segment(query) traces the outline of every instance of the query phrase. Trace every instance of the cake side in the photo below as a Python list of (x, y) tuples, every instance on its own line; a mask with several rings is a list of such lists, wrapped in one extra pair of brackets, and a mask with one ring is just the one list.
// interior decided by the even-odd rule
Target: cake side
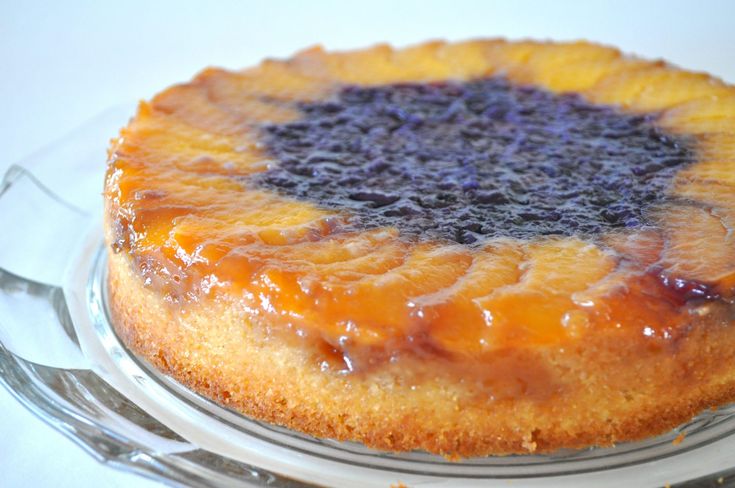
[[(666, 432), (703, 410), (735, 400), (735, 373), (729, 365), (735, 345), (735, 329), (712, 319), (693, 324), (692, 332), (677, 344), (675, 350), (634, 338), (599, 336), (559, 349), (544, 350), (518, 360), (533, 362), (556, 386), (540, 398), (516, 397), (493, 399), (488, 391), (465, 385), (454, 376), (444, 374), (444, 364), (419, 360), (402, 362), (396, 369), (388, 366), (362, 374), (343, 376), (323, 372), (315, 358), (319, 351), (275, 337), (265, 337), (243, 318), (243, 311), (232, 304), (208, 302), (178, 311), (144, 285), (124, 254), (111, 254), (109, 260), (109, 295), (114, 327), (125, 344), (144, 359), (198, 393), (253, 418), (282, 425), (314, 436), (361, 442), (369, 447), (390, 451), (422, 449), (434, 453), (461, 457), (552, 451), (560, 449), (610, 445)], [(414, 382), (404, 380), (413, 369), (417, 374)]]

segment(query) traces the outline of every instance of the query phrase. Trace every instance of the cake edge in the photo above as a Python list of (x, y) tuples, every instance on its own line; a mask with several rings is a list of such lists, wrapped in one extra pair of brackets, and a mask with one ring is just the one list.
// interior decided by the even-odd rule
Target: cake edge
[[(483, 408), (497, 420), (495, 427), (481, 418), (482, 405), (471, 405), (468, 410), (447, 404), (452, 394), (452, 386), (431, 383), (428, 388), (437, 387), (436, 404), (424, 404), (424, 411), (417, 411), (414, 404), (404, 411), (399, 404), (411, 391), (402, 391), (392, 400), (388, 395), (400, 385), (373, 387), (387, 383), (385, 375), (348, 378), (319, 371), (306, 351), (276, 338), (264, 339), (253, 332), (253, 325), (233, 319), (228, 312), (216, 311), (221, 318), (219, 323), (211, 322), (219, 340), (209, 344), (201, 340), (207, 332), (192, 324), (206, 324), (212, 321), (212, 315), (190, 306), (184, 314), (174, 311), (174, 307), (145, 287), (125, 255), (110, 254), (108, 279), (109, 303), (114, 327), (122, 341), (137, 355), (190, 389), (251, 418), (280, 425), (317, 437), (360, 442), (371, 448), (387, 451), (423, 450), (453, 459), (476, 456), (539, 453), (612, 445), (618, 442), (637, 440), (663, 433), (687, 421), (705, 409), (735, 401), (735, 372), (721, 371), (707, 379), (717, 379), (713, 384), (682, 384), (682, 392), (663, 392), (653, 403), (644, 398), (637, 409), (626, 405), (625, 417), (606, 423), (582, 404), (577, 422), (561, 426), (550, 407), (547, 415), (538, 417), (548, 407), (534, 408), (529, 401), (485, 403)], [(709, 340), (699, 345), (706, 349), (729, 343), (729, 347), (735, 346), (735, 331), (728, 335), (724, 326), (712, 334), (702, 334)], [(228, 364), (222, 357), (211, 352), (231, 339), (243, 355)], [(452, 409), (457, 419), (455, 427), (440, 417)], [(571, 392), (583, 402), (599, 391)], [(613, 413), (617, 406), (601, 404), (600, 408)], [(529, 415), (538, 426), (534, 429), (527, 428)], [(248, 356), (254, 361), (247, 365), (238, 360)], [(689, 363), (697, 358), (684, 358), (683, 363)], [(345, 402), (353, 404), (351, 409), (345, 409)], [(518, 427), (512, 428), (517, 415)], [(566, 398), (565, 405), (575, 402)], [(339, 398), (339, 390), (346, 392)]]

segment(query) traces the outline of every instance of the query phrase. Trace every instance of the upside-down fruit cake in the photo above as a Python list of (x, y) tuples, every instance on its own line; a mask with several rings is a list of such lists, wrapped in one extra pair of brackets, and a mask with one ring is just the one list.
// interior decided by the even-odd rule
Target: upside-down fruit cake
[(735, 89), (712, 76), (622, 54), (617, 49), (584, 42), (562, 43), (480, 40), (456, 43), (432, 42), (397, 50), (383, 45), (364, 50), (332, 53), (316, 48), (240, 71), (211, 69), (144, 102), (110, 148), (105, 190), (105, 230), (109, 249), (109, 298), (116, 330), (129, 348), (190, 388), (248, 416), (321, 437), (357, 441), (384, 451), (422, 450), (452, 456), (480, 456), (608, 445), (662, 433), (704, 410), (735, 400), (735, 235)]

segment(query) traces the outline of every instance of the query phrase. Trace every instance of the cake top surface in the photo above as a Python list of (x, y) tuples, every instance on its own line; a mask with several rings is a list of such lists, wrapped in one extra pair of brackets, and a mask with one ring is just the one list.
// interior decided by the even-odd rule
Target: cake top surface
[(692, 314), (732, 299), (735, 288), (735, 249), (732, 230), (735, 217), (735, 90), (712, 77), (622, 55), (618, 50), (584, 42), (563, 44), (484, 40), (459, 43), (429, 43), (400, 50), (384, 46), (342, 54), (310, 49), (284, 61), (270, 61), (241, 72), (207, 69), (191, 82), (169, 88), (142, 106), (111, 148), (105, 191), (109, 239), (114, 251), (127, 253), (144, 282), (181, 308), (205, 300), (235, 300), (249, 320), (271, 330), (295, 331), (347, 357), (389, 358), (404, 352), (481, 360), (491, 351), (559, 345), (606, 330), (669, 343), (686, 332)]

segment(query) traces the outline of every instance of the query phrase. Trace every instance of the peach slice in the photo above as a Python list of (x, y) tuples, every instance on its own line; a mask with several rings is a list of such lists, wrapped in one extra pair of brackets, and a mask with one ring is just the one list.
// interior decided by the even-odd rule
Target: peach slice
[(449, 78), (464, 79), (469, 79), (492, 75), (496, 68), (490, 62), (488, 55), (488, 50), (497, 45), (501, 45), (506, 42), (495, 38), (495, 40), (478, 40), (444, 44), (436, 51), (436, 56), (438, 60), (446, 66), (447, 73)]
[(635, 67), (643, 64), (643, 62), (621, 58), (620, 50), (583, 42), (554, 45), (538, 45), (519, 65), (513, 65), (508, 68), (509, 76), (513, 81), (538, 85), (556, 92), (571, 91), (577, 91), (591, 87), (601, 78), (614, 72)]
[(279, 267), (271, 267), (264, 270), (256, 286), (250, 291), (257, 296), (267, 297), (267, 303), (278, 312), (281, 321), (287, 321), (295, 326), (318, 331), (325, 340), (332, 344), (369, 345), (383, 343), (391, 338), (404, 337), (411, 334), (415, 324), (421, 318), (415, 316), (415, 306), (410, 298), (447, 287), (459, 279), (472, 262), (468, 251), (455, 246), (417, 245), (402, 264), (384, 273), (376, 275), (366, 275), (360, 279), (343, 284), (325, 283), (313, 275), (287, 271)]
[(513, 345), (528, 346), (558, 342), (570, 334), (581, 333), (576, 330), (585, 319), (583, 310), (574, 303), (571, 295), (589, 288), (613, 271), (616, 261), (611, 254), (592, 244), (575, 239), (551, 239), (542, 243), (496, 247), (475, 257), (475, 261), (461, 280), (451, 287), (421, 299), (418, 303), (427, 302), (419, 308), (431, 322), (431, 336), (442, 347), (456, 354), (473, 356)]
[(337, 81), (337, 82), (369, 85), (395, 82), (401, 80), (402, 76), (393, 61), (393, 50), (388, 44), (381, 44), (369, 49), (351, 53), (339, 53), (327, 54), (320, 46), (298, 53), (291, 61), (292, 65), (304, 76)]
[(667, 65), (655, 65), (649, 68), (620, 72), (604, 78), (583, 93), (589, 100), (595, 103), (618, 105), (629, 110), (640, 112), (650, 112), (667, 109), (679, 104), (703, 97), (718, 96), (724, 96), (730, 93), (732, 89), (719, 80), (703, 73), (695, 73), (683, 71)]
[(570, 335), (575, 336), (583, 333), (578, 329), (587, 321), (572, 299), (573, 294), (584, 290), (598, 282), (615, 269), (616, 261), (612, 254), (592, 244), (578, 239), (554, 239), (528, 244), (526, 248), (526, 261), (522, 267), (523, 274), (517, 284), (502, 288), (479, 301), (491, 318), (489, 342), (497, 347), (555, 343)]
[(671, 278), (698, 282), (708, 285), (720, 285), (724, 292), (730, 293), (735, 273), (735, 238), (732, 228), (713, 210), (695, 206), (676, 206), (663, 213), (662, 218), (666, 241), (660, 264), (665, 274)]
[(481, 353), (490, 348), (488, 341), (488, 327), (491, 320), (490, 311), (484, 308), (477, 298), (492, 294), (495, 290), (518, 282), (522, 273), (520, 267), (524, 259), (522, 247), (515, 242), (489, 244), (473, 255), (472, 264), (458, 281), (445, 289), (413, 299), (419, 313), (429, 324), (429, 335), (442, 348), (456, 353), (473, 355)]
[(679, 133), (688, 134), (731, 133), (735, 132), (735, 90), (731, 89), (728, 95), (716, 95), (708, 96), (683, 103), (665, 111), (659, 119), (657, 124)]
[(196, 77), (195, 81), (203, 86), (212, 102), (239, 112), (244, 112), (248, 104), (254, 99), (274, 99), (282, 102), (300, 100), (310, 100), (323, 98), (331, 89), (329, 81), (322, 78), (306, 75), (298, 70), (298, 64), (288, 61), (267, 60), (256, 67), (239, 72), (234, 72), (213, 68), (206, 69)]

